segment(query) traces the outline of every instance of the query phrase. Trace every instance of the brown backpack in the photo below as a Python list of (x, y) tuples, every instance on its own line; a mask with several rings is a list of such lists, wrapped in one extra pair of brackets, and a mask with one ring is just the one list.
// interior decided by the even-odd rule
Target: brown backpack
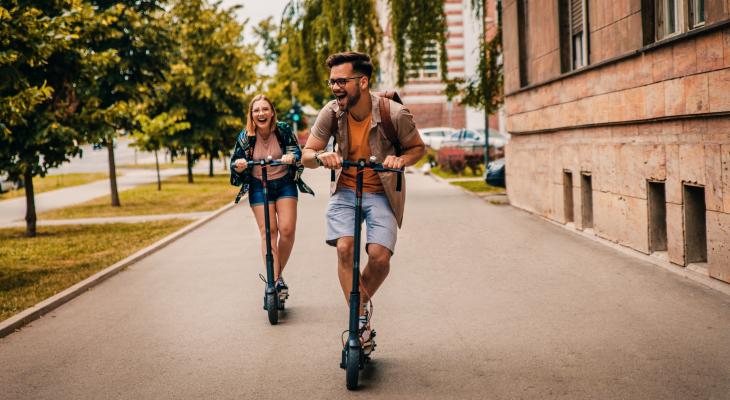
[[(396, 91), (383, 91), (381, 92), (374, 92), (375, 95), (379, 97), (379, 107), (381, 119), (386, 135), (395, 148), (396, 156), (400, 156), (402, 153), (402, 148), (392, 121), (390, 111), (390, 102), (388, 99), (392, 100), (400, 104), (404, 104)], [(336, 138), (337, 122), (335, 114), (333, 114), (333, 118), (332, 129), (335, 134), (334, 137), (333, 148), (336, 144)]]

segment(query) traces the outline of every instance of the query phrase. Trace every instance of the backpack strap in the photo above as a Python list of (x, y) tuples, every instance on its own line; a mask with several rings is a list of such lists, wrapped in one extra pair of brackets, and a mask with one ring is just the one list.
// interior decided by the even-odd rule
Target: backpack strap
[(402, 149), (398, 139), (396, 131), (391, 118), (390, 109), (390, 100), (385, 97), (379, 97), (379, 107), (381, 119), (386, 135), (393, 145), (395, 149), (396, 156), (400, 156), (402, 153)]
[[(332, 147), (334, 152), (335, 147), (337, 144), (338, 121), (338, 120), (335, 112), (333, 112), (332, 115), (331, 130), (331, 134), (333, 137), (333, 143)], [(331, 182), (335, 182), (336, 178), (336, 175), (335, 170), (331, 170)]]

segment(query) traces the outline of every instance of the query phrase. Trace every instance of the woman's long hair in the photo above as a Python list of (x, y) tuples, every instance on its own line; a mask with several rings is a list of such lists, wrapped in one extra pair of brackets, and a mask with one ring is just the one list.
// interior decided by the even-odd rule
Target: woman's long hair
[(277, 121), (276, 114), (276, 110), (272, 102), (263, 94), (258, 94), (250, 101), (248, 109), (246, 128), (247, 134), (249, 136), (255, 136), (255, 126), (253, 114), (253, 106), (257, 101), (264, 100), (268, 103), (271, 108), (272, 112), (272, 117), (271, 121), (270, 126), (272, 133), (276, 133)]

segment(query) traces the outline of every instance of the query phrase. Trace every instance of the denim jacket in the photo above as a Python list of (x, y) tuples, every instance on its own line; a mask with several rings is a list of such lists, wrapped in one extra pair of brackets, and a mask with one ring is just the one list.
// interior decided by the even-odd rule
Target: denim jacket
[[(231, 184), (235, 186), (242, 186), (235, 200), (237, 204), (241, 197), (248, 192), (251, 181), (251, 171), (247, 168), (240, 173), (236, 172), (234, 166), (236, 160), (243, 158), (250, 160), (253, 158), (253, 152), (256, 141), (256, 135), (248, 135), (245, 129), (239, 133), (230, 162)], [(294, 154), (296, 162), (288, 167), (288, 172), (297, 185), (300, 192), (307, 193), (314, 195), (313, 190), (301, 180), (301, 175), (304, 169), (301, 163), (301, 157), (302, 155), (297, 138), (288, 124), (284, 122), (277, 122), (275, 134), (284, 155), (286, 152), (286, 147), (290, 146), (294, 148)]]

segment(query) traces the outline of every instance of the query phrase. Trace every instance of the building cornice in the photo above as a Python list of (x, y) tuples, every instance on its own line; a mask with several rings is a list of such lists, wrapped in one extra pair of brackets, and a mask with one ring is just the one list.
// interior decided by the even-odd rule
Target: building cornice
[(512, 135), (523, 135), (546, 134), (574, 130), (613, 127), (632, 125), (640, 125), (654, 123), (668, 122), (690, 120), (696, 119), (725, 118), (730, 117), (730, 111), (723, 111), (717, 112), (677, 115), (659, 117), (644, 119), (640, 119), (621, 121), (614, 121), (610, 122), (575, 125), (564, 126), (544, 129), (524, 131), (507, 131)]

